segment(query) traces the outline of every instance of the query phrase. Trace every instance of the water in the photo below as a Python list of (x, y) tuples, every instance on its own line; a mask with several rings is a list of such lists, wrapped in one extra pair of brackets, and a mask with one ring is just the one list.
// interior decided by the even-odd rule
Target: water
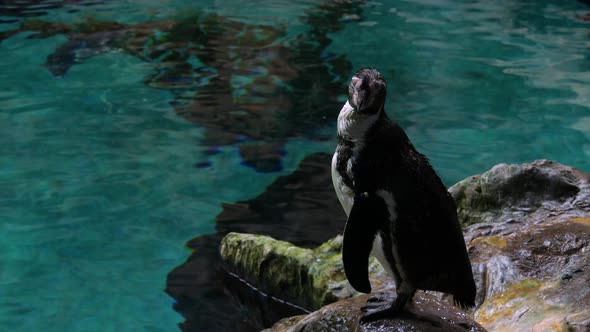
[[(167, 274), (189, 256), (182, 244), (193, 237), (215, 231), (214, 217), (222, 211), (221, 203), (255, 198), (277, 177), (291, 173), (305, 156), (318, 151), (331, 152), (334, 146), (334, 120), (345, 97), (345, 83), (357, 67), (376, 66), (389, 81), (387, 112), (406, 129), (413, 142), (432, 162), (447, 185), (501, 162), (522, 162), (546, 157), (590, 172), (590, 24), (581, 18), (590, 8), (576, 1), (424, 1), (370, 2), (346, 5), (315, 1), (261, 1), (245, 6), (232, 2), (152, 1), (44, 1), (0, 6), (0, 30), (6, 38), (0, 45), (0, 258), (0, 330), (93, 331), (174, 331), (184, 318), (172, 309), (174, 300), (163, 292)], [(24, 16), (54, 24), (29, 25), (19, 33), (9, 33), (20, 26)], [(92, 24), (82, 27), (75, 25), (89, 18)], [(196, 25), (203, 28), (202, 34), (194, 34)], [(29, 39), (41, 30), (46, 34)]]

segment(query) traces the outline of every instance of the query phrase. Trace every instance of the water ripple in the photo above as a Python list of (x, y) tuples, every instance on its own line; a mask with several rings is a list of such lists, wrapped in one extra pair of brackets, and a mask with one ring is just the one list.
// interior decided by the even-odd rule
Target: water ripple
[[(249, 199), (263, 191), (276, 177), (294, 169), (298, 161), (311, 151), (332, 151), (334, 144), (334, 123), (323, 122), (337, 114), (345, 92), (337, 82), (345, 81), (353, 69), (368, 66), (377, 67), (389, 81), (387, 112), (404, 127), (418, 148), (428, 156), (447, 185), (501, 162), (521, 162), (546, 157), (590, 171), (590, 72), (588, 23), (579, 18), (590, 9), (574, 1), (434, 1), (362, 2), (362, 12), (339, 11), (346, 2), (316, 7), (318, 1), (258, 1), (245, 7), (238, 1), (205, 1), (199, 9), (193, 1), (177, 0), (166, 1), (146, 0), (139, 5), (131, 1), (93, 3), (92, 8), (83, 8), (87, 1), (19, 1), (17, 14), (0, 14), (1, 32), (16, 28), (25, 16), (34, 15), (56, 22), (78, 22), (88, 15), (104, 21), (135, 22), (134, 52), (123, 53), (120, 44), (106, 53), (101, 42), (119, 40), (125, 29), (78, 40), (64, 33), (42, 39), (26, 32), (12, 35), (0, 44), (0, 235), (0, 293), (0, 325), (16, 330), (87, 330), (92, 327), (122, 330), (170, 330), (181, 319), (172, 311), (172, 300), (162, 293), (165, 274), (187, 258), (182, 243), (189, 238), (214, 231), (213, 220), (222, 203)], [(162, 30), (173, 20), (182, 22), (203, 14), (220, 14), (219, 22), (226, 22), (225, 33), (210, 40), (208, 58), (198, 59), (200, 49), (172, 41), (155, 47), (148, 60), (145, 47), (163, 38)], [(267, 154), (284, 161), (285, 172), (260, 174), (241, 166), (240, 153)], [(254, 37), (263, 30), (275, 34), (260, 48)], [(62, 67), (47, 68), (49, 55), (63, 56)], [(194, 118), (182, 118), (182, 107), (192, 102)], [(308, 127), (317, 128), (320, 134), (302, 140)], [(259, 147), (272, 138), (284, 148)], [(236, 35), (250, 31), (252, 35), (238, 45)], [(54, 78), (49, 70), (57, 71), (67, 69), (67, 76)], [(324, 109), (325, 101), (314, 96), (327, 96), (332, 106)], [(293, 113), (280, 113), (298, 101)], [(194, 50), (179, 67), (179, 59)], [(337, 74), (312, 75), (319, 70)], [(322, 206), (320, 201), (303, 207)], [(285, 98), (289, 92), (298, 98)], [(212, 148), (204, 142), (217, 142)]]

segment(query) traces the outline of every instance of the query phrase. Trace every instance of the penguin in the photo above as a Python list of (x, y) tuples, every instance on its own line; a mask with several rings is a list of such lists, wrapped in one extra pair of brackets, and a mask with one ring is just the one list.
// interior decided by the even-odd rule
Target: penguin
[(371, 287), (368, 276), (369, 255), (374, 255), (396, 284), (396, 292), (383, 293), (369, 298), (360, 322), (390, 317), (405, 309), (417, 290), (431, 290), (453, 295), (454, 303), (465, 309), (475, 305), (476, 288), (469, 258), (456, 212), (456, 204), (426, 157), (417, 151), (402, 128), (388, 117), (384, 109), (386, 94), (386, 80), (376, 69), (365, 68), (356, 72), (348, 87), (348, 99), (340, 111), (337, 122), (337, 147), (332, 159), (332, 181), (339, 200), (348, 217), (343, 236), (342, 258), (346, 277), (353, 288), (360, 292), (371, 293)]

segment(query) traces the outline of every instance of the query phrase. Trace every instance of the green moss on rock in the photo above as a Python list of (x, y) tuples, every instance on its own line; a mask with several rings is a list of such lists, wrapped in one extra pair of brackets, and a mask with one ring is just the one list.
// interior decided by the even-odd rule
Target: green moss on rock
[(275, 240), (267, 236), (260, 236), (248, 234), (230, 233), (222, 240), (220, 248), (221, 255), (226, 263), (248, 278), (263, 284), (265, 289), (274, 290), (281, 290), (288, 299), (301, 299), (306, 292), (309, 285), (307, 271), (314, 258), (312, 250), (297, 247), (287, 242)]
[[(311, 310), (317, 309), (327, 304), (353, 296), (358, 293), (349, 285), (344, 272), (341, 256), (342, 236), (330, 240), (314, 250), (301, 248), (283, 241), (279, 241), (267, 236), (235, 233), (230, 233), (222, 241), (220, 249), (222, 258), (228, 267), (240, 275), (250, 280), (264, 291), (282, 299), (295, 303)], [(376, 260), (372, 259), (370, 266), (372, 282), (376, 289), (382, 289), (392, 286), (391, 281)]]

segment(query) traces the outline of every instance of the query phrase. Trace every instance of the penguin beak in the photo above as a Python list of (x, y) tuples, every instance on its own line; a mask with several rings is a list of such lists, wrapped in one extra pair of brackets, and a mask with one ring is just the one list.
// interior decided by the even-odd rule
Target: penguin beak
[(365, 93), (366, 92), (362, 91), (356, 90), (353, 97), (354, 98), (355, 110), (360, 112), (364, 109)]
[(365, 109), (366, 99), (368, 92), (365, 88), (362, 87), (363, 81), (361, 78), (354, 76), (351, 81), (349, 88), (349, 102), (353, 108), (354, 111), (359, 112), (363, 112)]

